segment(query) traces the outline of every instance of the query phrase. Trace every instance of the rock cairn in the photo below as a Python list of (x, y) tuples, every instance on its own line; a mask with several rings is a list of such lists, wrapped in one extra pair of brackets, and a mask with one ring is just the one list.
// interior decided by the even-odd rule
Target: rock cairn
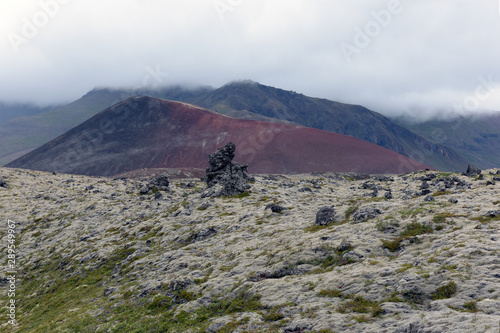
[(235, 155), (236, 145), (230, 141), (226, 146), (220, 148), (209, 156), (209, 166), (206, 170), (206, 181), (208, 187), (201, 196), (206, 197), (233, 196), (247, 192), (251, 187), (248, 183), (248, 181), (252, 180), (247, 171), (247, 165), (241, 165), (232, 161)]

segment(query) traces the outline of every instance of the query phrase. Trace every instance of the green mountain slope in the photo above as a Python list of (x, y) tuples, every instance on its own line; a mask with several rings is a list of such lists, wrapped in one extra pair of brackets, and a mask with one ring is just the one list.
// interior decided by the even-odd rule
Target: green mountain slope
[(416, 124), (404, 120), (400, 120), (401, 124), (415, 132), (436, 142), (441, 143), (455, 150), (476, 166), (484, 169), (500, 166), (500, 112), (495, 112), (490, 114), (471, 116), (463, 116), (450, 120), (434, 120)]

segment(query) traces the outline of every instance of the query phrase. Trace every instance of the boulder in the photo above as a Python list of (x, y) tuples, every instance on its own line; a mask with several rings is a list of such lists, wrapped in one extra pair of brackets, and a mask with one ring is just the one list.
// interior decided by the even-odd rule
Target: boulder
[(5, 180), (1, 177), (0, 178), (0, 188), (9, 188), (9, 186)]
[(498, 216), (500, 216), (500, 210), (493, 210), (489, 211), (483, 216), (487, 217), (494, 218)]
[(268, 205), (265, 208), (265, 210), (269, 209), (274, 213), (281, 213), (285, 210), (287, 210), (287, 208), (281, 206), (273, 203)]
[(379, 209), (375, 208), (364, 208), (362, 209), (357, 210), (352, 214), (354, 221), (354, 223), (358, 223), (368, 221), (366, 220), (370, 219), (374, 218), (383, 213)]
[(427, 195), (424, 199), (425, 202), (434, 202), (435, 200), (435, 198), (431, 195)]
[(208, 188), (203, 192), (202, 197), (207, 197), (230, 196), (237, 195), (248, 191), (251, 187), (248, 183), (248, 181), (252, 180), (247, 171), (247, 165), (241, 165), (232, 161), (235, 155), (235, 147), (234, 143), (230, 142), (225, 146), (220, 148), (209, 156), (209, 166), (206, 170), (206, 180)]
[(160, 174), (160, 175), (150, 178), (147, 184), (146, 184), (140, 189), (140, 193), (144, 195), (146, 194), (157, 193), (157, 192), (162, 190), (166, 192), (170, 192), (168, 176), (165, 174)]
[(329, 206), (331, 207), (323, 207), (317, 212), (316, 216), (315, 225), (319, 225), (324, 226), (328, 225), (334, 222), (335, 215), (335, 211), (334, 206)]

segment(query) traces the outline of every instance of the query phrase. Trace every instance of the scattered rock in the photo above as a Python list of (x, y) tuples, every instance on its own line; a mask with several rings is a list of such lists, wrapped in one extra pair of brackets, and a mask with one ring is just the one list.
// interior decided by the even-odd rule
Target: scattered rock
[(437, 178), (437, 175), (434, 173), (429, 173), (431, 174), (427, 174), (420, 177), (416, 178), (418, 180), (425, 181), (429, 182), (427, 181), (431, 181), (436, 178)]
[(209, 203), (204, 203), (198, 207), (198, 210), (205, 210), (210, 207), (213, 206)]
[(103, 290), (103, 296), (106, 297), (110, 296), (112, 294), (116, 291), (116, 288), (110, 287), (111, 288), (107, 288)]
[(147, 194), (156, 193), (162, 190), (168, 193), (170, 193), (169, 183), (168, 176), (165, 174), (160, 174), (160, 175), (150, 178), (147, 184), (146, 184), (140, 189), (140, 193), (143, 195)]
[(392, 191), (388, 190), (390, 191), (386, 191), (384, 195), (385, 198), (389, 200), (394, 198), (393, 197)]
[(307, 324), (298, 324), (298, 325), (290, 327), (285, 328), (283, 331), (283, 333), (288, 333), (303, 332), (310, 331), (312, 328), (313, 327)]
[(321, 225), (325, 226), (330, 224), (335, 221), (334, 220), (335, 216), (335, 211), (334, 206), (329, 206), (331, 207), (323, 207), (317, 212), (316, 216), (315, 225)]
[(169, 180), (167, 174), (164, 174), (164, 173), (150, 179), (149, 183), (154, 186), (155, 186), (160, 190), (168, 191), (169, 189)]
[(206, 180), (208, 188), (202, 195), (202, 197), (208, 197), (231, 196), (240, 194), (247, 191), (252, 187), (246, 182), (251, 181), (251, 179), (247, 172), (247, 165), (241, 165), (232, 161), (235, 155), (236, 146), (231, 141), (225, 146), (220, 148), (209, 156), (209, 166), (206, 170)]
[(285, 210), (287, 210), (287, 208), (281, 206), (273, 203), (268, 205), (265, 208), (265, 210), (269, 209), (274, 213), (281, 213)]
[(435, 198), (431, 195), (427, 195), (424, 199), (425, 202), (434, 202), (435, 200)]
[(337, 249), (339, 252), (343, 252), (348, 250), (352, 248), (352, 246), (350, 242), (342, 242), (341, 245), (338, 246)]
[(9, 186), (5, 180), (1, 177), (0, 178), (0, 188), (7, 188), (8, 190)]
[(358, 223), (367, 221), (368, 220), (376, 217), (382, 213), (379, 209), (375, 208), (365, 208), (357, 210), (352, 214), (352, 215), (354, 222), (354, 223)]
[(456, 204), (458, 203), (458, 201), (455, 197), (451, 197), (448, 201), (451, 203)]
[(302, 192), (312, 192), (312, 189), (308, 187), (304, 187), (302, 188), (301, 188), (297, 191)]
[(196, 233), (192, 234), (189, 238), (188, 241), (190, 241), (193, 243), (204, 240), (218, 233), (218, 229), (213, 227), (209, 227), (211, 228), (206, 228), (201, 230)]
[(181, 278), (171, 281), (169, 284), (168, 289), (173, 292), (185, 289), (189, 286), (195, 283), (190, 279), (186, 278)]
[(489, 211), (483, 216), (493, 218), (499, 216), (500, 216), (500, 210), (491, 210), (493, 211)]
[(424, 328), (419, 322), (413, 322), (415, 323), (411, 323), (398, 328), (393, 332), (396, 333), (423, 333), (432, 332), (434, 331), (429, 331)]

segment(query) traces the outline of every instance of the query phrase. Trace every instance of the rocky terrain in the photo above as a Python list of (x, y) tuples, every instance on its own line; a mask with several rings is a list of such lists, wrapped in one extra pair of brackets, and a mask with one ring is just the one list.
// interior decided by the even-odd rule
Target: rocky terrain
[(500, 319), (500, 171), (494, 169), (462, 175), (430, 171), (398, 175), (370, 176), (351, 173), (323, 173), (292, 175), (254, 175), (248, 191), (229, 197), (202, 196), (208, 186), (198, 178), (170, 180), (157, 187), (162, 178), (142, 179), (92, 177), (0, 167), (1, 242), (0, 295), (3, 304), (8, 303), (7, 256), (7, 219), (15, 221), (17, 258), (16, 313), (17, 326), (9, 325), (5, 306), (0, 310), (1, 332), (378, 332), (499, 332)]

